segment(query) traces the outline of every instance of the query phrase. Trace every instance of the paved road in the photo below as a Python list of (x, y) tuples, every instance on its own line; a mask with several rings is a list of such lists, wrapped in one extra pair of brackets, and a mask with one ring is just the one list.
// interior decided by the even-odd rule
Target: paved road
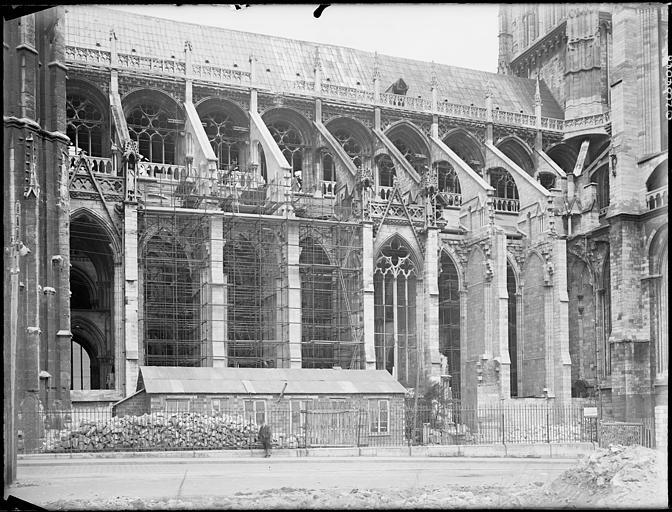
[(503, 485), (545, 482), (554, 478), (577, 461), (570, 459), (537, 459), (382, 457), (314, 458), (227, 459), (135, 458), (104, 459), (23, 460), (19, 462), (16, 484), (5, 490), (5, 496), (10, 494), (38, 505), (61, 499), (100, 499), (119, 496), (147, 499), (165, 497), (186, 498), (192, 496), (224, 496), (236, 493), (285, 487), (314, 489), (335, 488), (347, 490), (355, 488), (404, 488), (426, 486), (440, 487), (448, 484), (469, 486), (478, 485)]

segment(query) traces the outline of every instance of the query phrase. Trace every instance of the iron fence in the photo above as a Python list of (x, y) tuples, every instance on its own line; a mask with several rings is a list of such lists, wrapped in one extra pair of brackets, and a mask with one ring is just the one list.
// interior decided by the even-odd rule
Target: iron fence
[(600, 447), (607, 447), (611, 444), (617, 444), (626, 446), (633, 445), (639, 445), (650, 448), (655, 448), (655, 441), (654, 418), (643, 418), (636, 421), (628, 422), (621, 422), (608, 420), (598, 422), (599, 433), (598, 438)]
[(205, 413), (188, 411), (188, 407), (134, 416), (113, 416), (110, 409), (77, 409), (58, 411), (23, 411), (19, 418), (19, 453), (108, 451), (260, 449), (257, 437), (260, 425), (265, 422), (271, 427), (274, 446), (278, 448), (343, 447), (523, 443), (557, 443), (598, 442), (602, 447), (611, 444), (637, 444), (653, 447), (655, 437), (651, 418), (629, 423), (608, 422), (584, 416), (582, 407), (571, 405), (533, 405), (464, 407), (458, 402), (441, 405), (392, 402), (364, 406), (360, 403), (339, 402), (318, 406), (310, 401), (292, 400), (281, 403), (260, 401), (250, 402), (244, 409), (218, 408)]

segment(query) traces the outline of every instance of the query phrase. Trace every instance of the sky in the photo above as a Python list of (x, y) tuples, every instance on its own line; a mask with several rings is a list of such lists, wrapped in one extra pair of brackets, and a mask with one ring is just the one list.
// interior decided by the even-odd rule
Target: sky
[(147, 15), (200, 24), (348, 47), (390, 55), (492, 72), (497, 71), (498, 45), (498, 4), (386, 4), (334, 4), (325, 8), (318, 19), (313, 14), (319, 4), (253, 4), (236, 11), (232, 4), (164, 5), (108, 5), (108, 7)]

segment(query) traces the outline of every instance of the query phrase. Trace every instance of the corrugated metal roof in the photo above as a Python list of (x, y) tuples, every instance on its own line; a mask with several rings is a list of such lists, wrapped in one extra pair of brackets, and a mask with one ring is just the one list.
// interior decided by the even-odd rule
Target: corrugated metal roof
[[(66, 45), (107, 50), (110, 46), (110, 29), (114, 28), (117, 39), (117, 52), (130, 54), (134, 50), (137, 55), (184, 60), (184, 42), (190, 40), (193, 50), (192, 59), (195, 64), (201, 64), (208, 60), (211, 65), (248, 71), (250, 53), (257, 58), (257, 73), (260, 84), (278, 89), (284, 80), (312, 80), (316, 48), (319, 46), (324, 69), (323, 78), (333, 84), (365, 89), (371, 88), (375, 53), (350, 48), (180, 22), (119, 11), (98, 6), (68, 6), (66, 10)], [(439, 64), (435, 64), (438, 81), (438, 100), (458, 104), (485, 107), (486, 84), (489, 80), (493, 86), (493, 106), (505, 111), (534, 115), (535, 80)], [(431, 99), (431, 63), (379, 54), (379, 68), (381, 75), (381, 92), (401, 77), (409, 87), (407, 96)], [(542, 100), (542, 117), (564, 118), (564, 114), (543, 81), (540, 89)]]
[(162, 367), (142, 366), (139, 371), (147, 393), (179, 394), (202, 393), (245, 394), (280, 394), (286, 382), (285, 394), (333, 394), (403, 394), (407, 390), (385, 370), (291, 369)]

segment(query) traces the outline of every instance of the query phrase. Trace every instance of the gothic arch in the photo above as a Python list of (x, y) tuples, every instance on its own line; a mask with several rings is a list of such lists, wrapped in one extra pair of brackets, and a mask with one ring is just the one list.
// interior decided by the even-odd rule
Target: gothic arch
[(481, 148), (482, 144), (475, 135), (463, 128), (459, 127), (447, 131), (444, 135), (442, 141), (468, 165), (473, 169), (479, 172), (484, 167), (485, 157)]
[(440, 246), (439, 253), (439, 262), (443, 253), (447, 254), (451, 259), (453, 264), (457, 270), (459, 281), (460, 290), (465, 290), (465, 278), (464, 273), (465, 269), (456, 253), (451, 246)]
[(411, 258), (410, 258), (418, 272), (418, 278), (422, 280), (422, 270), (423, 268), (422, 261), (418, 256), (420, 253), (417, 245), (410, 243), (408, 239), (399, 233), (391, 233), (386, 239), (379, 243), (374, 243), (374, 254), (378, 257), (382, 248), (390, 245), (395, 237), (400, 242), (402, 246), (406, 247), (409, 251)]
[(506, 258), (507, 263), (511, 268), (514, 274), (517, 285), (517, 291), (520, 292), (521, 290), (522, 274), (522, 270), (515, 257), (510, 251), (507, 251)]
[(311, 121), (306, 118), (301, 112), (289, 106), (282, 107), (273, 107), (265, 111), (261, 116), (264, 122), (267, 126), (272, 123), (278, 121), (283, 121), (288, 123), (294, 127), (299, 133), (301, 137), (303, 146), (311, 149), (314, 144), (314, 139), (312, 125)]
[(66, 95), (75, 92), (80, 92), (89, 95), (90, 93), (92, 99), (96, 105), (105, 115), (109, 117), (109, 113), (110, 107), (108, 98), (100, 88), (94, 83), (88, 80), (81, 78), (77, 78), (75, 79), (68, 79), (66, 86)]
[(425, 157), (426, 160), (425, 165), (429, 165), (430, 159), (430, 145), (428, 140), (424, 133), (419, 128), (409, 121), (405, 120), (400, 120), (391, 124), (385, 131), (386, 137), (391, 140), (400, 132), (401, 138), (416, 147), (414, 149), (420, 150)]
[(200, 116), (200, 114), (220, 109), (232, 114), (237, 122), (239, 122), (241, 126), (249, 124), (249, 115), (236, 103), (225, 98), (214, 96), (204, 97), (196, 103), (194, 105)]
[(533, 153), (526, 143), (516, 135), (510, 135), (505, 137), (504, 137), (497, 142), (496, 147), (509, 158), (513, 161), (527, 173), (532, 177), (534, 174), (534, 164)]
[(91, 219), (106, 235), (109, 241), (113, 259), (116, 261), (121, 257), (122, 252), (121, 243), (110, 221), (104, 218), (95, 211), (87, 207), (78, 207), (70, 212), (70, 224), (80, 218), (85, 217)]
[(578, 152), (576, 148), (564, 142), (560, 142), (551, 146), (545, 150), (546, 154), (567, 174), (572, 173), (578, 156)]
[(177, 112), (180, 117), (184, 118), (184, 109), (180, 102), (173, 97), (168, 93), (160, 89), (152, 87), (140, 87), (129, 91), (121, 97), (121, 103), (125, 117), (129, 114), (131, 109), (143, 101), (148, 101), (153, 103), (157, 103), (162, 107), (168, 109), (172, 112)]
[(373, 148), (372, 137), (370, 129), (367, 127), (359, 120), (343, 116), (339, 116), (329, 120), (325, 125), (331, 134), (334, 135), (335, 131), (339, 129), (343, 129), (351, 133), (363, 147), (363, 153), (370, 156)]
[(190, 275), (194, 269), (192, 268), (195, 263), (193, 255), (193, 248), (191, 243), (187, 240), (183, 239), (164, 226), (153, 224), (144, 229), (138, 240), (138, 253), (144, 255), (147, 250), (147, 246), (150, 240), (156, 236), (160, 236), (165, 239), (166, 236), (179, 246), (180, 250), (183, 252), (188, 263), (188, 267)]

